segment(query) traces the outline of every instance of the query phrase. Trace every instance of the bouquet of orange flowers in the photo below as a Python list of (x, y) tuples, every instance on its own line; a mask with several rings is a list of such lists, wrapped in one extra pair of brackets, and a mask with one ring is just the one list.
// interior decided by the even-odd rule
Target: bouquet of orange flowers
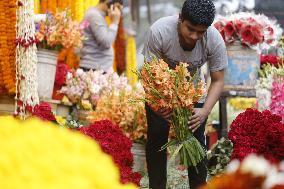
[(77, 48), (81, 48), (82, 46), (83, 34), (82, 30), (82, 26), (77, 22), (72, 20), (70, 12), (67, 8), (65, 11), (59, 12), (54, 15), (48, 12), (46, 14), (46, 20), (44, 21), (39, 22), (36, 26), (36, 39), (38, 43), (37, 46), (41, 48), (53, 50), (59, 50), (64, 47), (68, 49), (72, 47)]
[(205, 156), (205, 151), (189, 129), (188, 126), (188, 118), (192, 115), (194, 104), (198, 102), (204, 93), (204, 83), (199, 80), (195, 75), (192, 77), (189, 72), (185, 63), (180, 63), (173, 71), (169, 68), (167, 63), (162, 60), (153, 60), (152, 62), (144, 64), (140, 73), (138, 73), (145, 91), (145, 100), (152, 108), (155, 112), (161, 109), (169, 109), (173, 111), (171, 118), (171, 124), (175, 133), (175, 138), (163, 146), (160, 150), (163, 150), (171, 146), (178, 146), (176, 150), (172, 154), (173, 159), (179, 152), (182, 164), (186, 166), (196, 166)]

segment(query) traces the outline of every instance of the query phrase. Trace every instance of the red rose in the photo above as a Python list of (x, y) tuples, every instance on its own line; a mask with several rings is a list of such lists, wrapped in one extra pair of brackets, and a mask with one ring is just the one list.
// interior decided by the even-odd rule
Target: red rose
[(242, 29), (243, 25), (244, 25), (242, 21), (238, 20), (235, 20), (234, 23), (235, 29), (238, 34)]
[(252, 26), (248, 25), (244, 27), (241, 32), (241, 41), (246, 44), (251, 44), (253, 42), (254, 38), (251, 27)]
[(227, 22), (227, 23), (224, 28), (224, 30), (226, 38), (232, 38), (235, 33), (235, 29), (234, 25), (232, 21), (231, 21)]

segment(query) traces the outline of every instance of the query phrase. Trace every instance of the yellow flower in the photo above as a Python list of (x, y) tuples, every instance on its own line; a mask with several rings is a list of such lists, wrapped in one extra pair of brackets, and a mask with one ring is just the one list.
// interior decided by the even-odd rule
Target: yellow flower
[(67, 122), (66, 119), (65, 119), (61, 116), (55, 116), (56, 118), (56, 122), (61, 126), (65, 126)]
[(135, 185), (123, 185), (119, 183), (119, 172), (110, 157), (102, 152), (99, 146), (94, 141), (79, 133), (63, 128), (56, 127), (55, 125), (33, 119), (23, 122), (17, 120), (11, 117), (0, 117), (0, 144), (1, 148), (0, 165), (0, 174), (1, 188), (18, 189), (26, 188), (31, 189), (106, 189), (134, 189)]

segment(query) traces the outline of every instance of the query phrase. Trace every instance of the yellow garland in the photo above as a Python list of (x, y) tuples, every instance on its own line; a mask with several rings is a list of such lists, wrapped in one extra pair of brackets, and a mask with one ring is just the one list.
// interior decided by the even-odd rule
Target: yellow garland
[(137, 73), (136, 75), (134, 72), (135, 70), (136, 72), (138, 68), (137, 67), (136, 51), (136, 47), (135, 38), (133, 36), (129, 36), (127, 40), (127, 60), (126, 73), (128, 80), (131, 85), (135, 85), (137, 83), (138, 79)]
[(39, 14), (40, 12), (40, 0), (34, 0), (34, 12), (35, 14)]
[(236, 110), (244, 110), (248, 108), (255, 108), (256, 106), (256, 102), (257, 102), (256, 98), (250, 98), (239, 97), (235, 98), (231, 98), (229, 101), (230, 106), (231, 106)]
[(65, 188), (72, 189), (135, 189), (135, 185), (123, 185), (119, 183), (119, 172), (117, 168), (110, 157), (102, 152), (98, 144), (91, 139), (83, 135), (70, 130), (58, 127), (52, 124), (35, 119), (21, 122), (11, 117), (0, 117), (0, 143), (1, 147), (0, 172), (1, 188), (18, 189), (26, 188), (29, 189), (61, 189)]

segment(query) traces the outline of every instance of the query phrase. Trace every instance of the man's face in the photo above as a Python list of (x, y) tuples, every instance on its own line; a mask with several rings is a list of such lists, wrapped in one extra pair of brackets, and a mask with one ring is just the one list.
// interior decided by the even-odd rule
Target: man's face
[(203, 37), (208, 27), (207, 26), (199, 25), (194, 25), (190, 23), (190, 21), (180, 19), (178, 24), (178, 28), (179, 40), (181, 47), (185, 50), (191, 51), (195, 46), (197, 41)]

